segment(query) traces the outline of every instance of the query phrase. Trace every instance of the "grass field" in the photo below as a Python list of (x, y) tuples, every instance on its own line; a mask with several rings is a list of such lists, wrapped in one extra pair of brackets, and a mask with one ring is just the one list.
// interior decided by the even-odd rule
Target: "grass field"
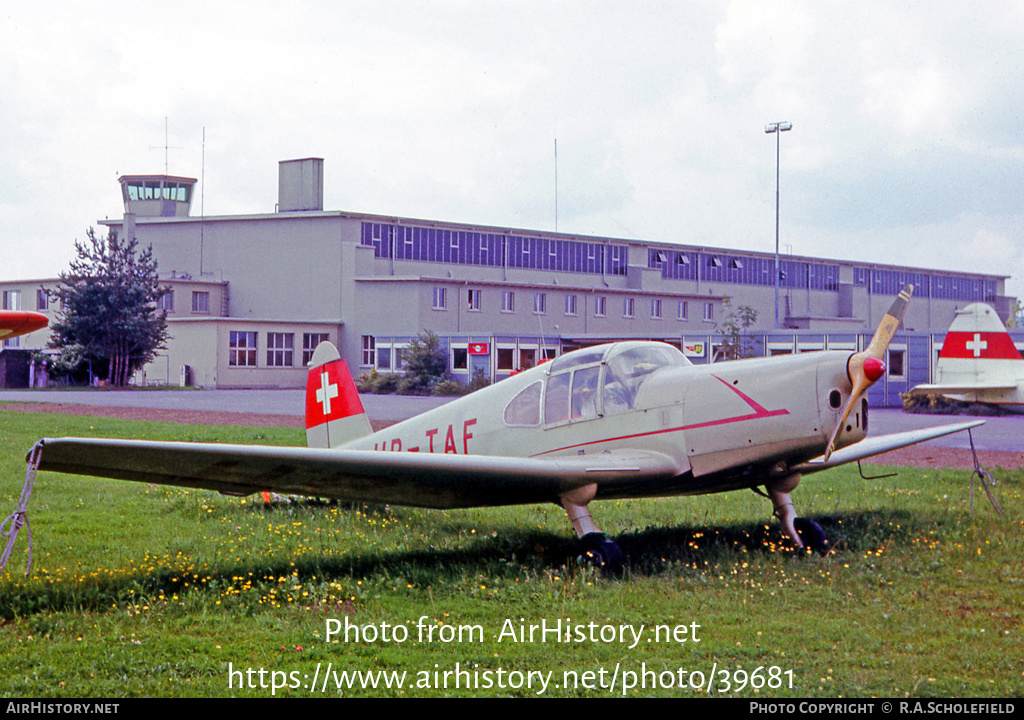
[[(798, 511), (820, 522), (837, 547), (828, 558), (798, 556), (783, 546), (768, 501), (750, 492), (693, 498), (595, 503), (594, 516), (631, 559), (625, 577), (611, 580), (574, 564), (574, 541), (563, 511), (554, 505), (444, 512), (299, 501), (263, 506), (259, 498), (227, 498), (212, 493), (40, 473), (31, 499), (32, 565), (28, 579), (28, 533), (23, 529), (0, 585), (0, 693), (7, 697), (424, 696), (635, 696), (1002, 697), (1024, 695), (1024, 472), (994, 470), (1005, 518), (997, 516), (979, 490), (969, 517), (968, 472), (901, 469), (896, 478), (863, 480), (853, 467), (806, 478), (794, 495)], [(75, 435), (299, 445), (302, 431), (132, 422), (99, 418), (0, 412), (0, 512), (14, 511), (23, 484), (25, 452), (41, 436)]]

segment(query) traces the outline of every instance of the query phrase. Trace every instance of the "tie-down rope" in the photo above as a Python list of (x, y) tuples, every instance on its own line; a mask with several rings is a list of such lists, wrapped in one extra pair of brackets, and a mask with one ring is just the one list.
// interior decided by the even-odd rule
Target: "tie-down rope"
[(42, 452), (43, 445), (41, 441), (35, 444), (28, 455), (28, 465), (26, 473), (26, 478), (17, 509), (6, 518), (0, 526), (0, 534), (8, 538), (7, 545), (0, 559), (0, 573), (4, 570), (14, 546), (19, 532), (23, 525), (27, 528), (29, 536), (29, 559), (26, 571), (26, 578), (30, 573), (32, 559), (32, 535), (27, 513), (27, 507), (35, 479)]
[(974, 478), (978, 477), (980, 484), (985, 491), (990, 502), (1000, 515), (1005, 516), (1005, 512), (996, 500), (991, 488), (995, 488), (995, 481), (990, 473), (982, 469), (974, 444), (970, 427), (968, 433), (975, 467), (972, 473), (970, 483), (970, 514), (973, 518), (974, 490)]

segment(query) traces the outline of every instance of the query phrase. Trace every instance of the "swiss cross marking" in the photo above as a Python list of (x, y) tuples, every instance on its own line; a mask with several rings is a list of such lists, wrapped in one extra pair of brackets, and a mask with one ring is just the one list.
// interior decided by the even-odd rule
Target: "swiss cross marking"
[(987, 349), (988, 343), (981, 339), (981, 333), (974, 333), (974, 339), (965, 343), (966, 350), (972, 350), (974, 357), (980, 357), (983, 350)]
[(316, 401), (322, 405), (323, 413), (325, 417), (330, 415), (331, 411), (331, 399), (339, 396), (339, 392), (338, 385), (330, 382), (329, 373), (325, 370), (320, 373), (321, 387), (315, 392)]

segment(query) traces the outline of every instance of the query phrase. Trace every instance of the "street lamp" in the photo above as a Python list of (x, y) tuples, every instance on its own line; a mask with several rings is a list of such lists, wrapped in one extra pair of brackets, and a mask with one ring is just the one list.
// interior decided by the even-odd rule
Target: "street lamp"
[(779, 298), (780, 276), (779, 241), (779, 164), (780, 142), (781, 132), (792, 130), (792, 123), (784, 121), (769, 124), (765, 126), (765, 134), (775, 133), (777, 142), (776, 200), (775, 260), (774, 267), (775, 276), (774, 280), (775, 304), (775, 329), (779, 329)]

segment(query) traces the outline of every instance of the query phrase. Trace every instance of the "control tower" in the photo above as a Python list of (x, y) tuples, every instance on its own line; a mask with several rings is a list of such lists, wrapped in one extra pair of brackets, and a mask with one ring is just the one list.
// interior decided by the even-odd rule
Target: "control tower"
[(197, 180), (192, 178), (164, 175), (126, 175), (119, 178), (126, 213), (131, 213), (138, 217), (189, 217), (194, 187)]

